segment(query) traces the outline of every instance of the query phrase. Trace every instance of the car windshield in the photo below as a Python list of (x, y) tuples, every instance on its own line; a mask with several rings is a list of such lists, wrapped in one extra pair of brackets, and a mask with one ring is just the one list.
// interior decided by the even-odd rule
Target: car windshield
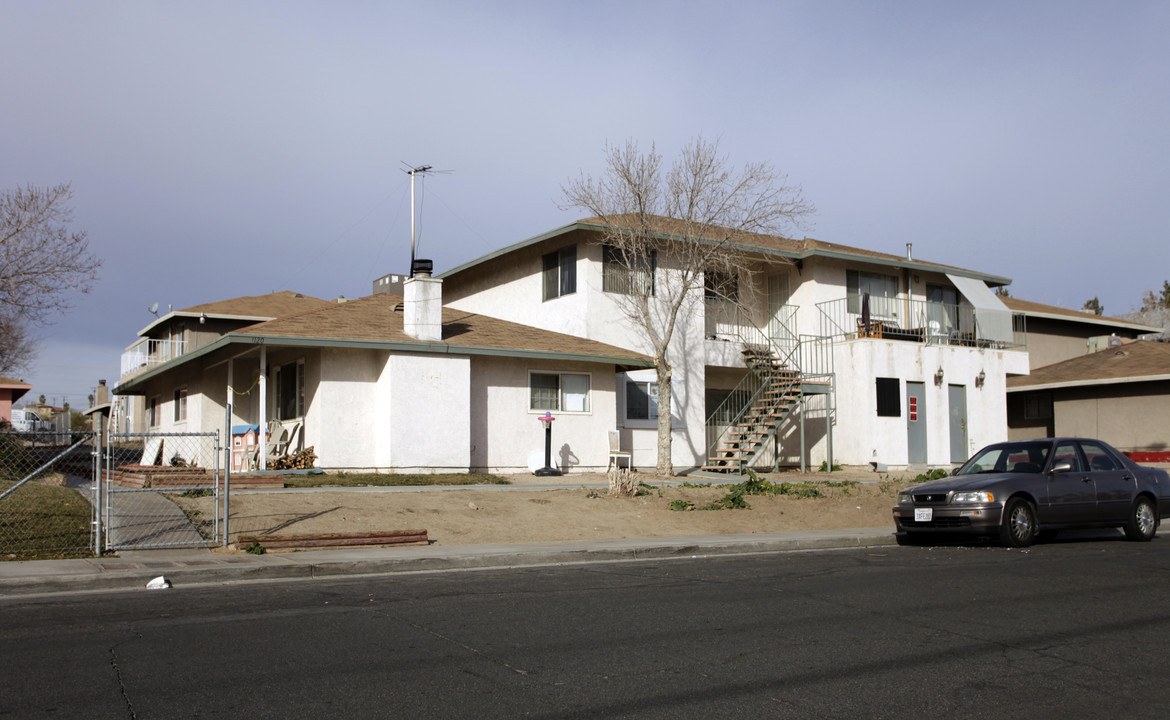
[(982, 450), (964, 464), (955, 475), (967, 475), (985, 473), (1039, 473), (1043, 471), (1051, 446), (1049, 442), (1021, 442), (1003, 444), (990, 446)]

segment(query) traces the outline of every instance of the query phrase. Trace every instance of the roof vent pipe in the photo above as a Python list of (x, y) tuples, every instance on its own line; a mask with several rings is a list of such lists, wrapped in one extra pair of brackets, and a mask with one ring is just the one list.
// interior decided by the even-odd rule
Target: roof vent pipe
[(912, 252), (912, 243), (906, 243), (906, 261), (913, 261)]
[(413, 260), (411, 270), (411, 276), (430, 277), (433, 270), (433, 262), (429, 259), (420, 259), (422, 258)]

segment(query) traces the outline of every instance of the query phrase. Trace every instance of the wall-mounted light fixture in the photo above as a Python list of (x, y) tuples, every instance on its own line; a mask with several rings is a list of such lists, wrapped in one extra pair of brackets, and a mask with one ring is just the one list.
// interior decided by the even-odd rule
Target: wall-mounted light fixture
[(936, 386), (940, 386), (943, 384), (944, 374), (943, 368), (940, 366), (934, 376), (934, 379)]
[(980, 373), (976, 376), (975, 380), (975, 384), (977, 388), (982, 389), (985, 383), (986, 375), (985, 371), (981, 369)]
[(201, 312), (199, 319), (199, 323), (201, 324), (205, 324), (206, 322), (206, 314)]

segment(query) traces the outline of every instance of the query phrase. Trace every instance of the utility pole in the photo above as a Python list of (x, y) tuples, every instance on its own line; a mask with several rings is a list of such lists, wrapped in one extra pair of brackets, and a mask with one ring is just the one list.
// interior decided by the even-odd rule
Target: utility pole
[(425, 173), (432, 170), (432, 166), (428, 165), (421, 165), (416, 167), (412, 167), (405, 172), (411, 176), (411, 258), (410, 273), (413, 278), (415, 271), (414, 265), (415, 261), (416, 236), (415, 229), (415, 176), (421, 173)]

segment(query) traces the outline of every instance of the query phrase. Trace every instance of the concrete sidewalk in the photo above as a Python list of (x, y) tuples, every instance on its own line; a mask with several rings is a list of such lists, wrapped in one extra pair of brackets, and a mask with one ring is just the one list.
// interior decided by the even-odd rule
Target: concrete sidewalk
[(325, 578), (360, 575), (625, 561), (885, 546), (897, 544), (891, 527), (874, 528), (658, 538), (643, 538), (521, 545), (419, 546), (274, 553), (259, 555), (218, 555), (206, 550), (151, 550), (123, 552), (117, 557), (58, 560), (0, 562), (0, 597), (45, 593), (123, 590), (143, 590), (151, 579), (164, 575), (176, 588), (237, 582)]

